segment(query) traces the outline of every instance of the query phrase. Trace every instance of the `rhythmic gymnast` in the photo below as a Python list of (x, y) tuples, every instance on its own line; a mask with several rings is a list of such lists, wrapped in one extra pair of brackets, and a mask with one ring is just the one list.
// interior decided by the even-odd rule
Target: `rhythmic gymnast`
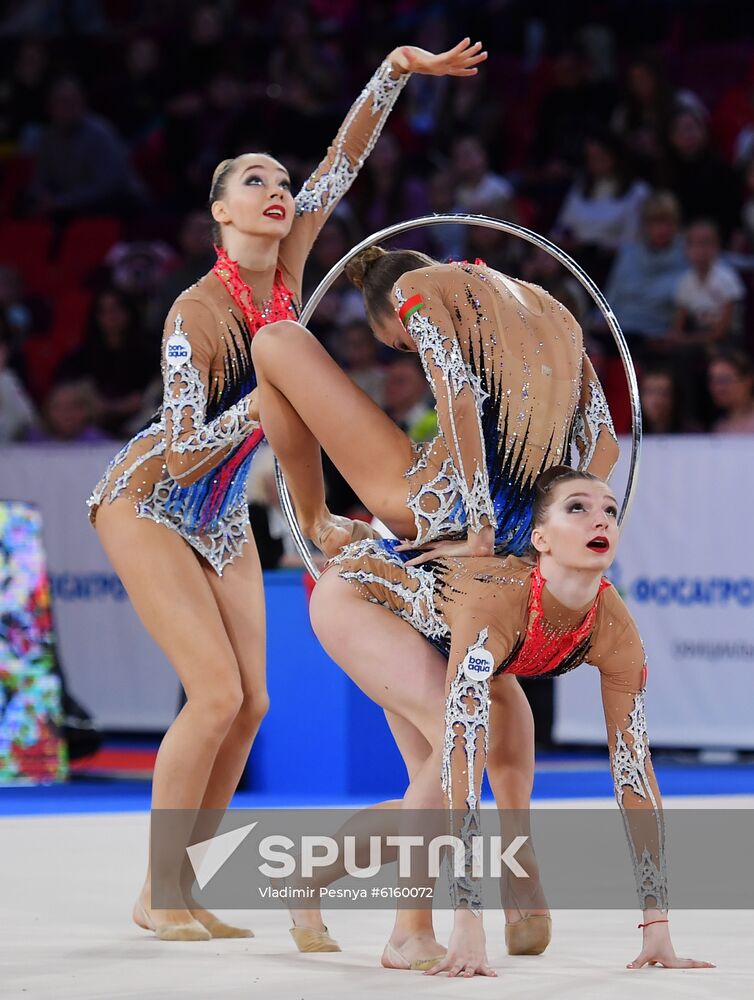
[[(327, 523), (319, 450), (320, 444), (367, 507), (400, 538), (411, 539), (395, 549), (412, 566), (441, 554), (478, 555), (524, 552), (529, 544), (535, 477), (567, 457), (575, 440), (582, 467), (606, 477), (617, 458), (618, 446), (602, 390), (584, 349), (581, 329), (571, 313), (542, 289), (501, 274), (480, 264), (439, 264), (416, 252), (368, 249), (354, 259), (346, 273), (363, 292), (369, 320), (378, 338), (393, 348), (418, 352), (436, 398), (440, 431), (435, 440), (418, 448), (346, 375), (301, 325), (284, 321), (261, 330), (253, 345), (264, 427), (285, 473), (303, 529), (333, 556), (339, 539), (323, 536), (322, 525)], [(441, 803), (437, 767), (431, 756), (441, 735), (444, 665), (433, 649), (417, 637), (409, 657), (415, 668), (383, 684), (382, 645), (356, 627), (337, 637), (338, 661), (367, 695), (384, 708), (411, 780), (403, 805), (418, 808)], [(513, 682), (497, 702), (505, 720), (490, 758), (490, 778), (498, 801), (508, 810), (527, 809), (533, 780), (533, 719), (523, 691)], [(441, 954), (433, 934), (431, 910), (401, 910), (382, 963), (400, 967), (415, 967)], [(550, 936), (545, 909), (520, 913), (511, 905), (506, 936), (512, 953), (544, 951)], [(337, 948), (315, 910), (293, 912), (295, 924), (310, 930), (309, 950)], [(318, 618), (320, 635), (330, 649), (329, 626)], [(301, 361), (295, 368), (287, 363), (292, 355)]]
[[(335, 560), (314, 589), (312, 615), (316, 631), (329, 653), (348, 670), (357, 654), (352, 636), (359, 635), (359, 644), (378, 646), (379, 673), (374, 683), (396, 691), (405, 689), (408, 672), (415, 688), (437, 687), (437, 670), (427, 670), (426, 656), (414, 662), (418, 635), (427, 639), (447, 657), (442, 712), (435, 721), (442, 738), (434, 738), (430, 761), (442, 783), (455, 834), (467, 843), (466, 874), (450, 883), (455, 922), (446, 955), (429, 967), (429, 975), (447, 971), (450, 976), (495, 975), (486, 958), (480, 884), (471, 871), (471, 839), (479, 823), (479, 800), (487, 753), (503, 736), (495, 730), (505, 719), (499, 702), (517, 676), (537, 677), (562, 675), (586, 660), (599, 670), (615, 794), (624, 818), (635, 873), (643, 930), (643, 948), (628, 968), (658, 963), (667, 968), (709, 968), (711, 963), (677, 957), (670, 937), (662, 803), (651, 761), (645, 720), (646, 660), (637, 627), (622, 600), (603, 575), (615, 557), (618, 539), (617, 504), (607, 484), (593, 475), (562, 466), (549, 469), (536, 480), (531, 539), (534, 560), (515, 557), (461, 558), (441, 555), (428, 564), (408, 564), (392, 542), (368, 540), (351, 545)], [(407, 720), (423, 731), (424, 717), (418, 712)]]
[[(341, 532), (322, 530), (329, 523), (321, 476), (320, 445), (368, 509), (414, 549), (425, 545), (425, 554), (490, 555), (495, 551), (521, 554), (529, 544), (534, 481), (547, 467), (565, 461), (573, 439), (580, 452), (582, 468), (606, 476), (616, 462), (618, 447), (604, 395), (584, 348), (581, 328), (568, 310), (540, 287), (502, 275), (479, 262), (440, 264), (415, 251), (384, 251), (376, 247), (365, 250), (350, 263), (345, 272), (363, 292), (368, 319), (379, 340), (394, 349), (418, 353), (436, 401), (440, 431), (434, 440), (418, 448), (345, 374), (310, 333), (298, 323), (284, 320), (261, 329), (253, 345), (264, 430), (283, 468), (302, 529), (331, 557), (346, 540)], [(288, 358), (296, 357), (300, 363), (290, 367)]]
[[(264, 598), (259, 560), (249, 527), (245, 487), (251, 456), (262, 438), (254, 392), (256, 381), (250, 342), (261, 325), (298, 315), (304, 263), (315, 239), (371, 151), (409, 73), (470, 76), (487, 55), (468, 39), (439, 56), (408, 45), (395, 49), (380, 66), (351, 109), (324, 160), (294, 199), (287, 170), (268, 154), (249, 153), (221, 163), (215, 171), (209, 196), (218, 252), (214, 269), (177, 299), (166, 320), (163, 344), (164, 403), (154, 420), (117, 454), (89, 500), (90, 514), (107, 553), (145, 627), (161, 647), (178, 674), (188, 700), (164, 737), (155, 766), (152, 801), (153, 809), (225, 809), (235, 790), (266, 708)], [(187, 899), (185, 909), (151, 909), (151, 863), (133, 912), (134, 921), (167, 941), (249, 936), (251, 932), (228, 926)], [(363, 536), (364, 526), (331, 517), (321, 529), (345, 542)]]

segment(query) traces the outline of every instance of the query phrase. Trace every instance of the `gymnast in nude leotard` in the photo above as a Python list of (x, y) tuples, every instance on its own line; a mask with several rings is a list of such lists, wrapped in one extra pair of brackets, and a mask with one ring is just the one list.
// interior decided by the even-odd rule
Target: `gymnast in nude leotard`
[[(117, 454), (90, 499), (91, 518), (140, 618), (178, 673), (187, 701), (161, 743), (154, 771), (152, 804), (154, 809), (221, 810), (228, 805), (243, 771), (254, 738), (266, 710), (264, 592), (258, 556), (249, 528), (245, 484), (252, 456), (262, 437), (254, 391), (257, 385), (250, 343), (262, 324), (298, 316), (304, 265), (314, 240), (363, 165), (410, 73), (469, 76), (487, 55), (467, 40), (440, 56), (408, 45), (395, 49), (379, 67), (354, 104), (322, 162), (294, 199), (287, 169), (271, 156), (249, 152), (218, 165), (209, 191), (218, 255), (213, 269), (177, 299), (166, 320), (163, 343), (164, 402), (153, 420)], [(186, 898), (184, 908), (152, 908), (150, 868), (132, 914), (136, 923), (167, 940), (205, 940), (212, 936), (248, 936), (249, 932), (228, 926)], [(322, 529), (330, 540), (343, 542), (359, 536), (363, 528), (324, 513)]]

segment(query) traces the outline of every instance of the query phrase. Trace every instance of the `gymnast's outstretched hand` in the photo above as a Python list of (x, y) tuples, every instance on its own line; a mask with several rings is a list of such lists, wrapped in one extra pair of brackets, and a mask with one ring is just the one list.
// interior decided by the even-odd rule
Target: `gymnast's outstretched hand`
[(408, 45), (398, 47), (389, 54), (388, 59), (396, 69), (403, 73), (414, 73), (428, 75), (472, 76), (476, 74), (478, 64), (486, 60), (489, 53), (482, 51), (482, 42), (471, 44), (471, 40), (467, 37), (451, 49), (443, 53), (435, 54), (420, 48)]
[(649, 965), (659, 965), (666, 969), (715, 968), (714, 963), (686, 958), (681, 958), (676, 955), (670, 936), (669, 923), (657, 923), (644, 928), (644, 937), (641, 951), (637, 958), (626, 966), (630, 969), (639, 969)]

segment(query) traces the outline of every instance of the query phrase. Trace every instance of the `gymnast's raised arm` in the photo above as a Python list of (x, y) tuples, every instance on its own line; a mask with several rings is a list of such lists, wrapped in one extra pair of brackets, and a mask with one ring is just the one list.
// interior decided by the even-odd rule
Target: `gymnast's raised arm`
[(297, 273), (323, 225), (352, 184), (373, 148), (401, 91), (412, 74), (467, 76), (477, 73), (476, 66), (487, 58), (478, 41), (473, 46), (467, 38), (451, 49), (441, 54), (434, 54), (414, 46), (400, 46), (390, 53), (372, 76), (347, 114), (323, 160), (304, 184), (296, 197), (296, 220), (290, 233), (281, 244), (281, 253), (289, 270)]

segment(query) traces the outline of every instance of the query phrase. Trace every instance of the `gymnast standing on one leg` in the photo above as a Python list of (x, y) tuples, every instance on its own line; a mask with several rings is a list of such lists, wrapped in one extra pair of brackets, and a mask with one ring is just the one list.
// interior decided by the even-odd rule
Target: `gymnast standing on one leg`
[[(249, 528), (245, 485), (252, 454), (262, 438), (253, 391), (256, 385), (250, 341), (262, 324), (298, 315), (303, 267), (314, 240), (370, 152), (410, 72), (462, 76), (474, 73), (487, 54), (467, 40), (439, 56), (407, 45), (392, 51), (351, 108), (327, 155), (294, 200), (287, 170), (271, 156), (251, 152), (219, 164), (213, 177), (210, 199), (219, 257), (211, 272), (180, 296), (167, 317), (163, 346), (164, 401), (158, 416), (117, 454), (90, 500), (91, 517), (109, 557), (145, 627), (161, 647), (178, 674), (188, 700), (161, 743), (154, 771), (152, 806), (156, 809), (225, 809), (234, 793), (267, 705), (265, 674), (264, 594), (259, 560)], [(151, 909), (151, 863), (132, 915), (136, 923), (167, 940), (197, 940), (250, 934), (225, 924), (186, 898), (183, 909)], [(363, 525), (331, 517), (321, 529), (342, 543), (363, 536)]]

